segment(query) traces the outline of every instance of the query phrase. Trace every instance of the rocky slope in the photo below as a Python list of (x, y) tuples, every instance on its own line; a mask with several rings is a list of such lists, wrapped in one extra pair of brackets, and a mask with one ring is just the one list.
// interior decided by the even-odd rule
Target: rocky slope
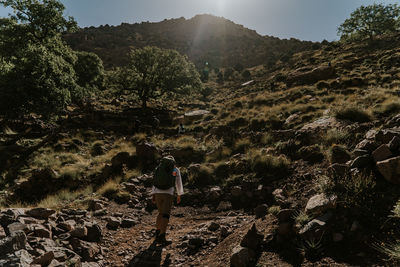
[[(157, 266), (161, 264), (177, 266), (244, 266), (248, 265), (309, 266), (393, 266), (399, 263), (398, 249), (400, 208), (399, 196), (400, 118), (399, 89), (400, 80), (398, 36), (387, 36), (374, 43), (326, 44), (320, 50), (297, 53), (286, 62), (279, 62), (272, 69), (261, 66), (250, 69), (252, 81), (243, 85), (243, 80), (234, 79), (223, 84), (209, 83), (213, 90), (211, 96), (196, 96), (191, 102), (186, 100), (169, 102), (168, 109), (152, 108), (144, 112), (132, 107), (132, 100), (123, 96), (113, 99), (107, 95), (98, 97), (85, 107), (70, 107), (68, 114), (52, 124), (44, 123), (38, 118), (33, 117), (20, 121), (1, 120), (0, 173), (2, 180), (3, 208), (0, 217), (3, 232), (0, 244), (0, 262), (7, 266), (12, 260), (28, 266), (33, 262), (43, 266), (64, 266), (74, 262), (87, 266)], [(186, 190), (181, 205), (174, 208), (170, 234), (174, 244), (164, 249), (153, 243), (153, 223), (156, 213), (148, 195), (151, 185), (151, 173), (160, 157), (166, 153), (174, 155), (182, 172)], [(176, 125), (183, 120), (187, 130), (184, 135), (177, 135)], [(159, 127), (154, 127), (154, 115), (159, 119)], [(51, 209), (35, 209), (28, 205)], [(16, 209), (10, 206), (26, 207)]]

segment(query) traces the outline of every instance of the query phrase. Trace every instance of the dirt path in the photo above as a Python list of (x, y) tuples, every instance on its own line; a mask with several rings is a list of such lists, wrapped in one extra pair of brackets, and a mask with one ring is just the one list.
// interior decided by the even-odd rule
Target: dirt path
[[(128, 229), (121, 228), (115, 231), (107, 230), (104, 243), (102, 244), (106, 249), (103, 254), (108, 266), (204, 266), (203, 262), (223, 240), (237, 229), (250, 223), (254, 217), (230, 211), (230, 212), (213, 213), (207, 208), (197, 209), (186, 207), (178, 207), (173, 210), (170, 226), (168, 232), (168, 238), (172, 241), (171, 245), (164, 247), (154, 243), (154, 223), (156, 211), (151, 214), (143, 215), (140, 223), (133, 227)], [(227, 266), (229, 266), (229, 257), (225, 261)], [(208, 226), (214, 221), (214, 228)]]

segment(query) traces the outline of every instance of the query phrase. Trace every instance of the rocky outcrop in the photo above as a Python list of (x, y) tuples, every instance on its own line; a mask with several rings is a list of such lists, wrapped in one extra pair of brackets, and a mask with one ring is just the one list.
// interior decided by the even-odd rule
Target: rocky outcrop
[(321, 80), (325, 80), (335, 78), (336, 76), (336, 71), (333, 67), (325, 66), (321, 66), (310, 70), (302, 68), (296, 70), (288, 75), (286, 82), (288, 86), (297, 85), (313, 84)]

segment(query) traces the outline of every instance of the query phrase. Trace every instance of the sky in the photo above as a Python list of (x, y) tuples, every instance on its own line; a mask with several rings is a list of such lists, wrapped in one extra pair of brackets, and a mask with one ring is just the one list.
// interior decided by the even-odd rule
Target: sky
[[(157, 22), (167, 19), (183, 17), (189, 19), (198, 14), (210, 14), (223, 17), (256, 31), (260, 34), (274, 36), (281, 38), (296, 38), (302, 40), (321, 41), (325, 39), (329, 41), (338, 40), (337, 27), (358, 7), (375, 3), (383, 3), (388, 4), (395, 3), (400, 4), (400, 0), (269, 0), (60, 0), (66, 7), (65, 14), (74, 17), (80, 27), (96, 26), (108, 24), (113, 25), (119, 25), (124, 22), (133, 23), (146, 21)], [(0, 16), (4, 17), (10, 12), (3, 7), (0, 7)]]

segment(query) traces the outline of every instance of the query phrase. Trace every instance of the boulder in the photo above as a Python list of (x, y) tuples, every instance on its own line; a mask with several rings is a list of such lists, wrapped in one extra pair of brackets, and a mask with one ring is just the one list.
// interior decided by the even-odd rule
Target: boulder
[(188, 124), (194, 121), (202, 119), (204, 116), (210, 114), (210, 112), (206, 110), (197, 110), (193, 111), (187, 112), (184, 114), (184, 123), (187, 124)]
[(377, 162), (377, 167), (379, 171), (386, 180), (394, 184), (400, 184), (400, 156), (392, 158), (386, 160)]
[(54, 257), (54, 253), (51, 251), (49, 251), (33, 259), (32, 264), (38, 264), (42, 266), (47, 266), (53, 261)]
[(350, 160), (351, 158), (350, 153), (344, 148), (340, 146), (336, 145), (333, 145), (331, 149), (331, 163), (336, 163), (343, 164)]
[(31, 255), (24, 249), (22, 249), (8, 254), (3, 257), (0, 256), (0, 266), (11, 266), (30, 267), (34, 265), (31, 265), (31, 264), (33, 260)]
[(380, 144), (388, 144), (395, 136), (400, 137), (400, 127), (395, 127), (393, 128), (383, 129), (378, 132), (375, 137), (376, 141)]
[(156, 146), (152, 143), (148, 142), (143, 142), (136, 145), (136, 154), (139, 160), (145, 161), (148, 160), (154, 160), (160, 157), (160, 152)]
[(101, 200), (96, 199), (92, 199), (91, 201), (90, 199), (88, 206), (88, 210), (93, 211), (101, 210), (104, 209), (105, 202)]
[(330, 66), (320, 66), (310, 70), (302, 68), (297, 69), (289, 74), (286, 80), (287, 86), (298, 85), (313, 84), (321, 80), (326, 80), (331, 79), (336, 77), (336, 69)]
[(216, 187), (212, 187), (209, 192), (207, 196), (207, 199), (212, 202), (218, 201), (222, 194), (222, 191), (220, 187), (218, 186), (214, 186)]
[(240, 244), (242, 247), (246, 247), (251, 249), (255, 251), (260, 247), (262, 242), (264, 238), (264, 235), (260, 233), (257, 229), (255, 224), (253, 224), (251, 228), (246, 234), (243, 238)]
[(7, 231), (8, 235), (10, 235), (18, 231), (22, 231), (26, 233), (28, 233), (29, 229), (27, 225), (24, 224), (19, 222), (14, 222), (16, 223), (9, 224), (7, 227)]
[(264, 204), (257, 206), (254, 211), (255, 213), (256, 218), (261, 218), (268, 214), (268, 205)]
[(387, 159), (393, 156), (389, 146), (390, 145), (384, 144), (380, 146), (377, 149), (372, 152), (372, 156), (374, 160), (374, 162), (382, 161)]
[(125, 228), (129, 228), (135, 226), (137, 223), (137, 221), (129, 218), (124, 218), (123, 220), (122, 218), (121, 227)]
[(77, 239), (78, 238), (72, 238), (70, 242), (71, 245), (74, 251), (81, 256), (83, 261), (91, 261), (95, 260), (95, 258), (100, 252), (100, 247), (95, 243), (91, 243)]
[(209, 231), (213, 231), (213, 232), (219, 229), (220, 228), (220, 224), (219, 224), (215, 222), (211, 222), (211, 224), (210, 222), (207, 228)]
[(108, 217), (107, 220), (107, 225), (106, 225), (108, 229), (114, 230), (118, 229), (118, 228), (121, 224), (121, 219), (119, 218), (112, 217)]
[(356, 168), (361, 169), (371, 167), (373, 164), (370, 156), (368, 155), (363, 155), (365, 156), (360, 156), (356, 158), (350, 163), (350, 167), (351, 169)]
[(85, 237), (85, 235), (86, 237), (88, 232), (86, 227), (84, 226), (78, 226), (80, 227), (76, 227), (75, 229), (70, 232), (70, 234), (72, 237), (76, 237), (81, 239)]
[(0, 240), (0, 257), (10, 253), (14, 253), (16, 251), (23, 249), (25, 249), (27, 244), (27, 238), (24, 232), (22, 231), (18, 231), (13, 233), (9, 236)]
[(35, 208), (26, 211), (26, 214), (32, 217), (40, 219), (47, 219), (57, 211), (45, 208)]
[(359, 143), (356, 145), (355, 149), (364, 150), (369, 151), (367, 152), (372, 152), (374, 150), (378, 147), (377, 143), (373, 140), (364, 139)]
[(308, 214), (317, 214), (317, 215), (322, 213), (329, 209), (331, 209), (336, 207), (337, 196), (335, 195), (328, 196), (323, 193), (317, 195), (315, 195), (309, 199), (306, 206), (305, 211)]
[(98, 224), (94, 223), (86, 223), (85, 226), (87, 229), (87, 236), (83, 239), (90, 242), (99, 242), (102, 240), (103, 236), (103, 232), (101, 228)]
[(396, 136), (389, 142), (389, 144), (388, 145), (390, 150), (394, 153), (398, 153), (400, 149), (400, 137)]
[(299, 233), (304, 239), (309, 240), (317, 240), (321, 239), (322, 236), (326, 230), (328, 221), (333, 217), (332, 213), (327, 213), (323, 215), (314, 219), (305, 225), (299, 232)]
[(255, 253), (248, 248), (243, 247), (239, 245), (233, 249), (230, 259), (230, 266), (233, 267), (245, 267), (249, 266), (249, 264), (254, 256)]
[(46, 238), (52, 238), (52, 234), (51, 230), (47, 228), (43, 225), (39, 224), (32, 224), (34, 225), (30, 225), (30, 228), (33, 233), (33, 236), (37, 237)]

